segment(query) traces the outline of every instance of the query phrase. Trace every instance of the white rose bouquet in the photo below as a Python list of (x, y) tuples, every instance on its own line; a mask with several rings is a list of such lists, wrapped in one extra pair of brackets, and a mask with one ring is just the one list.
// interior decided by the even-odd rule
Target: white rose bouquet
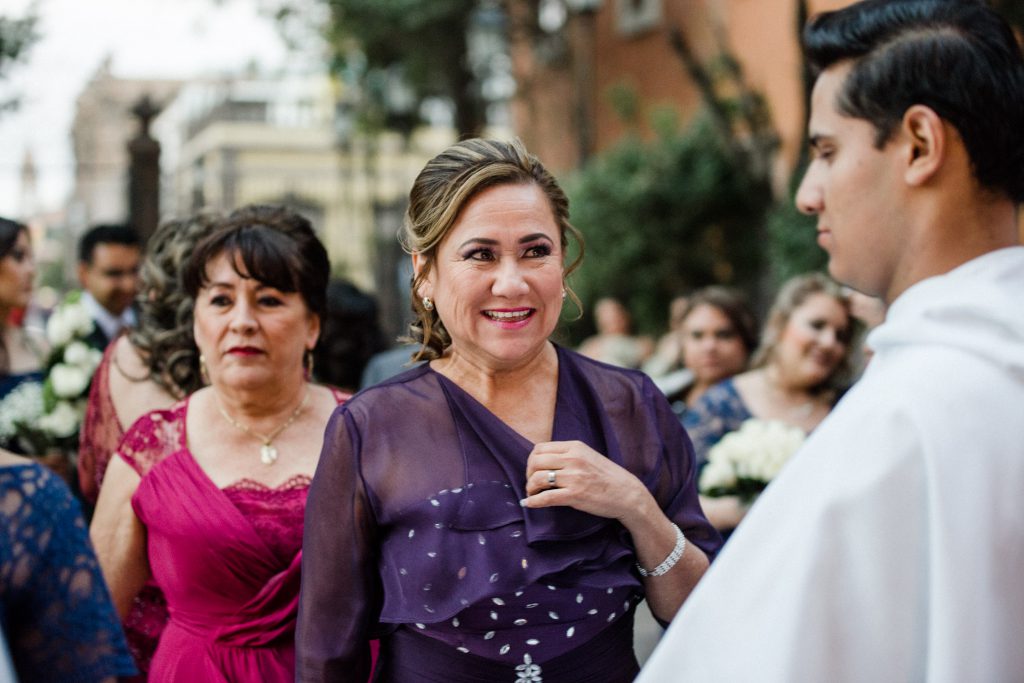
[(699, 488), (701, 493), (710, 496), (737, 495), (746, 503), (752, 502), (779, 472), (790, 457), (799, 449), (806, 437), (802, 430), (779, 421), (752, 419), (743, 422), (738, 430), (726, 434), (708, 453), (708, 462), (700, 475)]
[(94, 373), (102, 358), (102, 353), (90, 347), (82, 340), (92, 332), (94, 323), (80, 300), (80, 293), (74, 291), (55, 309), (47, 323), (46, 334), (51, 347), (43, 383), (23, 382), (0, 403), (0, 439), (9, 440), (16, 437), (27, 452), (40, 455), (56, 448), (65, 452), (77, 449), (79, 431), (84, 415), (88, 390)]

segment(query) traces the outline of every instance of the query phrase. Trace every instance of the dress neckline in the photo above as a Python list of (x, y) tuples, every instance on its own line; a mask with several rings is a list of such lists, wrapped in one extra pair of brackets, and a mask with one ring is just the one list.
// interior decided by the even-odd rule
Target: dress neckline
[[(229, 491), (248, 491), (257, 490), (270, 493), (281, 493), (309, 487), (312, 480), (312, 475), (304, 473), (296, 473), (290, 476), (280, 483), (272, 486), (248, 477), (237, 479), (222, 487), (214, 481), (194, 456), (188, 444), (188, 431), (187, 422), (191, 397), (193, 395), (187, 395), (180, 403), (182, 412), (179, 449), (195, 468), (210, 485), (223, 493)], [(346, 396), (341, 392), (337, 392), (329, 388), (336, 401), (340, 403), (340, 399)], [(295, 483), (301, 479), (307, 480), (304, 486)]]
[[(530, 450), (537, 444), (514, 429), (466, 390), (453, 380), (431, 367), (429, 363), (425, 363), (424, 367), (426, 371), (437, 377), (443, 389), (447, 392), (453, 390), (477, 408), (507, 432), (516, 440), (528, 446)], [(566, 383), (564, 375), (566, 366), (562, 348), (552, 342), (556, 352), (557, 363), (555, 405), (552, 421), (549, 441), (565, 440), (559, 438), (561, 419), (564, 412), (564, 405), (563, 388)]]

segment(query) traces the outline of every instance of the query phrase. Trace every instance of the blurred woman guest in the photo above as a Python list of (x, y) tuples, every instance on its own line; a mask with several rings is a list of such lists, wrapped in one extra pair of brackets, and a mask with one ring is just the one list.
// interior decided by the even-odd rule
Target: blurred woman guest
[(106, 473), (91, 532), (118, 611), (125, 616), (137, 591), (151, 575), (165, 595), (171, 615), (150, 666), (149, 681), (291, 681), (294, 677), (294, 627), (298, 595), (302, 521), (309, 482), (319, 456), (324, 425), (343, 395), (308, 382), (308, 358), (318, 339), (329, 269), (327, 254), (305, 218), (279, 207), (248, 207), (236, 211), (199, 242), (187, 261), (184, 274), (185, 292), (195, 301), (193, 329), (202, 367), (210, 384), (170, 408), (143, 415), (128, 431)]
[[(825, 418), (845, 388), (850, 376), (849, 348), (852, 326), (849, 306), (838, 285), (822, 274), (813, 273), (792, 278), (782, 286), (769, 312), (760, 345), (753, 357), (750, 371), (725, 380), (707, 390), (684, 416), (684, 424), (692, 440), (699, 463), (706, 462), (709, 450), (728, 433), (737, 430), (747, 419), (777, 420), (809, 433)], [(731, 530), (740, 522), (746, 510), (737, 497), (725, 496), (717, 498), (702, 497), (701, 502), (711, 522), (720, 530)]]
[[(6, 397), (23, 382), (43, 382), (43, 363), (46, 355), (47, 345), (43, 334), (11, 322), (11, 316), (27, 307), (31, 298), (36, 270), (27, 226), (4, 218), (0, 218), (0, 401)], [(16, 442), (12, 441), (1, 446), (17, 450)]]
[(0, 615), (2, 627), (19, 680), (32, 683), (113, 681), (116, 676), (135, 673), (110, 596), (89, 542), (86, 527), (80, 510), (63, 481), (39, 464), (0, 450)]
[(354, 681), (364, 678), (369, 662), (367, 641), (379, 632), (382, 637), (377, 681), (631, 680), (638, 669), (632, 649), (633, 609), (644, 596), (657, 616), (669, 621), (704, 571), (720, 540), (701, 514), (695, 488), (693, 454), (665, 399), (643, 374), (602, 365), (549, 342), (567, 293), (566, 246), (578, 233), (569, 223), (567, 199), (551, 174), (520, 143), (472, 139), (450, 147), (425, 165), (411, 190), (404, 237), (414, 265), (413, 304), (418, 320), (411, 328), (427, 363), (364, 391), (334, 414), (326, 433), (323, 454), (310, 495), (298, 634), (298, 681)]
[[(138, 301), (139, 326), (109, 344), (93, 378), (80, 436), (78, 473), (81, 490), (86, 501), (95, 504), (108, 463), (128, 427), (138, 418), (153, 410), (167, 408), (202, 386), (197, 350), (193, 336), (192, 299), (186, 294), (182, 280), (183, 267), (198, 241), (210, 232), (217, 218), (214, 214), (200, 214), (190, 219), (169, 221), (160, 226), (149, 242), (140, 274), (140, 295)], [(128, 644), (142, 674), (147, 672), (160, 635), (167, 620), (167, 607), (162, 593), (151, 580), (140, 590), (124, 623)]]
[(622, 301), (612, 297), (605, 297), (598, 300), (594, 308), (594, 318), (597, 329), (597, 334), (586, 339), (579, 347), (579, 352), (585, 356), (610, 364), (631, 369), (639, 368), (644, 361), (654, 350), (654, 345), (650, 338), (632, 335), (632, 318)]
[(719, 286), (709, 286), (696, 292), (688, 298), (686, 306), (680, 314), (678, 334), (688, 381), (674, 387), (667, 386), (672, 377), (663, 377), (659, 386), (666, 392), (678, 416), (696, 404), (697, 400), (713, 385), (744, 370), (750, 356), (757, 345), (757, 330), (754, 317), (741, 294), (734, 290)]

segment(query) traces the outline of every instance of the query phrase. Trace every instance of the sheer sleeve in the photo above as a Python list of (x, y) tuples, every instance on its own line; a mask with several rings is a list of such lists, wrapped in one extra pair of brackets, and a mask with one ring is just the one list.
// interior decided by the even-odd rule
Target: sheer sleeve
[(737, 430), (744, 421), (753, 417), (737, 392), (731, 380), (727, 380), (712, 387), (699, 398), (693, 408), (687, 410), (683, 418), (683, 424), (692, 442), (699, 469), (707, 462), (708, 452), (725, 434)]
[(377, 566), (377, 530), (373, 512), (360, 471), (360, 437), (350, 413), (344, 406), (335, 412), (327, 426), (322, 453), (309, 493), (305, 515), (301, 590), (296, 640), (296, 681), (366, 681), (371, 667), (370, 640), (380, 609), (382, 591)]
[(110, 392), (109, 377), (112, 355), (118, 345), (115, 341), (107, 346), (101, 362), (94, 374), (79, 438), (78, 471), (80, 489), (86, 500), (95, 505), (105, 471), (110, 459), (124, 434), (124, 429), (117, 417)]
[(666, 399), (650, 380), (645, 380), (645, 400), (653, 407), (657, 430), (662, 441), (662, 466), (655, 481), (649, 484), (650, 489), (664, 512), (683, 532), (687, 539), (702, 550), (710, 561), (714, 559), (722, 545), (721, 536), (704, 515), (700, 503), (697, 488), (697, 473), (699, 469), (693, 446)]
[(0, 567), (4, 625), (15, 667), (23, 681), (98, 681), (111, 676), (135, 674), (135, 670), (116, 614), (88, 538), (81, 512), (65, 485), (41, 466), (33, 465), (8, 468), (0, 500), (0, 513), (10, 545), (4, 550)]
[(137, 420), (124, 436), (118, 449), (118, 455), (123, 459), (141, 476), (145, 476), (153, 466), (168, 456), (185, 447), (184, 438), (184, 427), (188, 398), (167, 410), (158, 410), (148, 413)]

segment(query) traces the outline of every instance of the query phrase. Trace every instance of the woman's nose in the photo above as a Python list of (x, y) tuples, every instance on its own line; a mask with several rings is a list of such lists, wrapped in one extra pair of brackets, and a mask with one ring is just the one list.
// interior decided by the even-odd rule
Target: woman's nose
[(233, 309), (230, 321), (231, 328), (236, 331), (248, 331), (255, 328), (256, 324), (256, 318), (252, 306), (248, 303), (244, 301), (239, 301)]
[(517, 263), (505, 261), (499, 266), (492, 289), (492, 293), (498, 296), (511, 297), (522, 295), (528, 290), (528, 286)]

